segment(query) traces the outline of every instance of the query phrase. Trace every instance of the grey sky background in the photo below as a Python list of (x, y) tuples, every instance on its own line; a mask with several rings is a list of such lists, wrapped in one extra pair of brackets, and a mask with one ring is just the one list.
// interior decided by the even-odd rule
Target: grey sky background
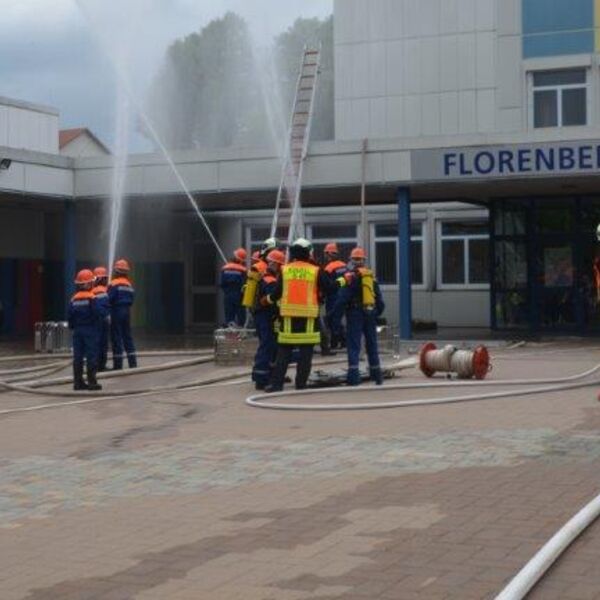
[[(143, 98), (148, 84), (161, 63), (166, 47), (175, 39), (200, 29), (211, 20), (231, 10), (245, 17), (258, 44), (266, 44), (273, 36), (289, 27), (297, 17), (324, 17), (332, 13), (333, 0), (78, 0), (84, 5), (89, 19), (84, 17), (75, 0), (18, 0), (4, 3), (0, 20), (0, 95), (51, 106), (60, 110), (60, 128), (87, 126), (110, 146), (113, 140), (115, 92), (115, 78), (113, 68), (103, 48), (107, 47), (121, 61), (130, 77), (136, 96)], [(147, 146), (137, 137), (133, 142), (132, 150), (143, 150)]]

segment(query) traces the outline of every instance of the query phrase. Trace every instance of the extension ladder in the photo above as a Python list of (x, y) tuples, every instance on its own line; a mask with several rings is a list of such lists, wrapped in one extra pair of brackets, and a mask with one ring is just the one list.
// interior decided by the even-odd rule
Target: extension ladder
[(305, 230), (301, 207), (301, 186), (304, 162), (307, 155), (310, 132), (314, 109), (314, 103), (320, 66), (321, 47), (313, 48), (304, 46), (290, 120), (287, 143), (285, 148), (282, 171), (270, 236), (274, 236), (277, 229), (279, 212), (283, 199), (287, 202), (291, 210), (290, 224), (288, 238), (288, 245), (292, 243), (293, 239), (305, 236)]

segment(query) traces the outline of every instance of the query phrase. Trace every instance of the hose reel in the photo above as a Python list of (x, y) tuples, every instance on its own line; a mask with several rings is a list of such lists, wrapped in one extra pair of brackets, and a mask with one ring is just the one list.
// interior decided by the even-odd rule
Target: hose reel
[(489, 353), (486, 347), (482, 345), (478, 346), (473, 350), (458, 350), (455, 346), (447, 345), (438, 350), (434, 343), (430, 342), (423, 346), (420, 352), (420, 368), (425, 376), (432, 377), (436, 372), (455, 373), (462, 379), (474, 378), (478, 380), (483, 380), (491, 369)]

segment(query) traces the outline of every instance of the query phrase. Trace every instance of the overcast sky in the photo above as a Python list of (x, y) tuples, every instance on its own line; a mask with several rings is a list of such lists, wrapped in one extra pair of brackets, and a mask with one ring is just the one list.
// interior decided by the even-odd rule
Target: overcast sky
[[(60, 110), (60, 128), (87, 126), (110, 145), (113, 137), (115, 82), (112, 66), (103, 48), (107, 46), (122, 58), (132, 78), (136, 95), (141, 96), (162, 59), (165, 49), (171, 41), (201, 28), (214, 18), (231, 9), (246, 18), (255, 37), (266, 40), (289, 27), (297, 17), (324, 17), (332, 13), (333, 0), (14, 0), (4, 2), (0, 19), (0, 95), (51, 106)], [(82, 2), (87, 14), (87, 19), (78, 7), (77, 1)], [(142, 149), (139, 140), (134, 143), (134, 149)]]

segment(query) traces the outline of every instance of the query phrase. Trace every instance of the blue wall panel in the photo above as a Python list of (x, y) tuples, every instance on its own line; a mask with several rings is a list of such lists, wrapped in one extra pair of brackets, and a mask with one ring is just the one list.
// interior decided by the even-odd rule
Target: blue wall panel
[(594, 0), (522, 0), (523, 32), (523, 58), (555, 56), (594, 52)]
[(588, 31), (561, 33), (554, 33), (523, 37), (523, 57), (526, 58), (590, 53), (594, 53), (594, 31)]

